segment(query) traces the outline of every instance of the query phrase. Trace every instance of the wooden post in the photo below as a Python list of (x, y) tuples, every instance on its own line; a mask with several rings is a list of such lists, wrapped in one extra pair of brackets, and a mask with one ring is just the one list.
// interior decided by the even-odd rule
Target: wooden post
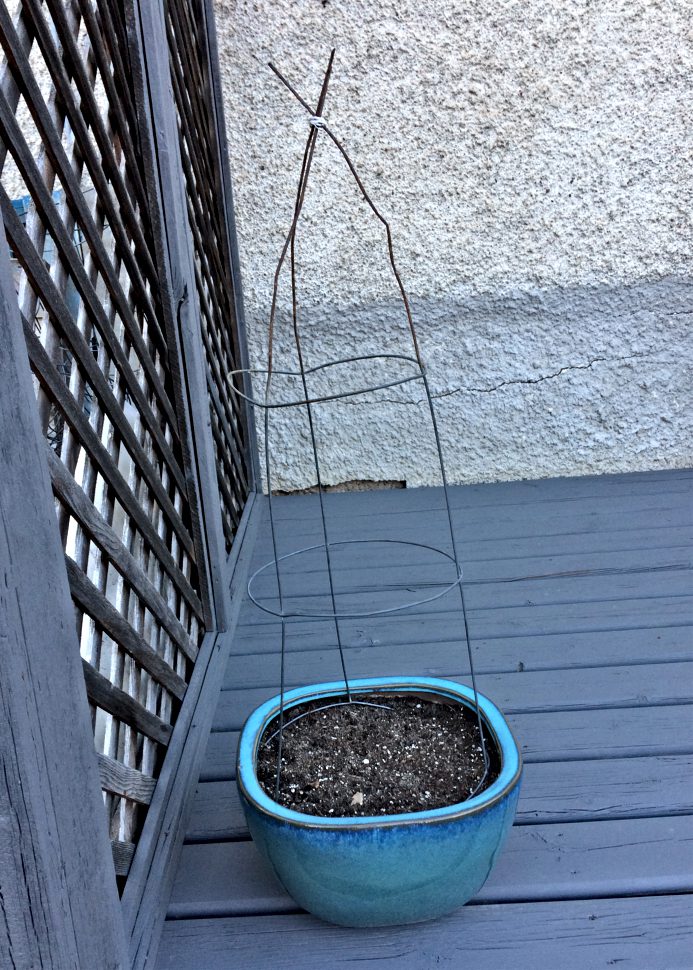
[(93, 738), (72, 603), (47, 468), (46, 456), (4, 232), (0, 230), (0, 489), (0, 815), (0, 966), (20, 970), (42, 966), (64, 970), (122, 970), (129, 966)]
[(226, 630), (228, 605), (228, 579), (212, 433), (210, 422), (205, 363), (196, 290), (193, 247), (188, 221), (184, 174), (181, 158), (162, 0), (129, 0), (125, 5), (130, 48), (130, 59), (140, 121), (140, 135), (145, 155), (150, 163), (148, 190), (153, 194), (152, 213), (156, 215), (156, 230), (160, 237), (159, 268), (173, 297), (175, 334), (191, 432), (191, 449), (200, 501), (214, 609), (214, 630)]
[(170, 895), (190, 814), (201, 762), (219, 695), (219, 689), (228, 661), (231, 643), (242, 606), (259, 524), (262, 518), (262, 508), (254, 493), (248, 499), (229, 558), (230, 588), (229, 629), (223, 634), (208, 634), (204, 639), (158, 782), (122, 899), (126, 929), (130, 936), (130, 954), (133, 970), (142, 970), (154, 966)]
[[(253, 493), (246, 505), (229, 558), (226, 554), (209, 411), (204, 352), (196, 289), (193, 245), (189, 223), (162, 0), (129, 0), (125, 5), (133, 85), (136, 95), (141, 145), (149, 166), (148, 187), (152, 200), (152, 215), (157, 236), (159, 269), (180, 315), (176, 337), (191, 431), (192, 447), (214, 597), (216, 625), (203, 640), (142, 831), (121, 901), (132, 966), (137, 969), (153, 966), (198, 773), (202, 748), (207, 738), (229, 649), (230, 633), (237, 621), (253, 543), (243, 541), (257, 526), (258, 517), (253, 514)], [(186, 291), (188, 299), (179, 303)]]

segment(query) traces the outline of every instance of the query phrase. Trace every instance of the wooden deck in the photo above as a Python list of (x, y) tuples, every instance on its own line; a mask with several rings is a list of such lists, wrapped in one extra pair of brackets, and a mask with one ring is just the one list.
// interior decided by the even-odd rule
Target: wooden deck
[[(372, 930), (337, 929), (299, 911), (262, 863), (248, 838), (233, 779), (238, 731), (252, 707), (277, 691), (277, 622), (244, 601), (203, 764), (159, 954), (159, 970), (324, 967), (376, 962), (383, 968), (473, 967), (477, 970), (622, 967), (656, 970), (693, 968), (693, 850), (693, 584), (692, 580), (693, 472), (670, 472), (465, 487), (452, 489), (456, 529), (461, 542), (472, 637), (480, 688), (505, 711), (523, 750), (526, 767), (516, 826), (490, 879), (476, 900), (446, 919), (414, 926)], [(349, 675), (426, 674), (465, 679), (468, 671), (460, 641), (457, 601), (453, 594), (407, 614), (344, 622)], [(328, 495), (332, 539), (374, 536), (444, 544), (445, 528), (440, 489), (416, 489)], [(450, 571), (425, 550), (383, 545), (359, 556), (358, 569), (342, 557), (336, 577), (344, 607), (366, 602), (385, 608), (409, 590), (415, 576), (431, 585), (445, 581)], [(295, 621), (289, 642), (288, 681), (292, 685), (340, 678), (333, 626), (322, 621)], [(277, 499), (281, 552), (319, 541), (316, 496)], [(303, 609), (325, 590), (318, 562), (306, 555), (292, 561), (289, 594)], [(252, 557), (257, 565), (271, 558), (265, 501), (258, 503), (259, 524)], [(260, 579), (257, 588), (272, 596), (270, 577)]]

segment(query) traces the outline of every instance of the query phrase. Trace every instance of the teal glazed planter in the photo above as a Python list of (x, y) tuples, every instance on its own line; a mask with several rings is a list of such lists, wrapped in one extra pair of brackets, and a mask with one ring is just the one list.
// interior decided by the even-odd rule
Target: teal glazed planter
[[(429, 920), (451, 912), (467, 902), (484, 885), (513, 822), (519, 793), (522, 765), (519, 748), (501, 713), (484, 695), (478, 695), (482, 718), (500, 761), (500, 775), (490, 787), (469, 801), (443, 808), (386, 816), (325, 818), (292, 811), (279, 805), (262, 790), (255, 773), (256, 753), (265, 728), (279, 712), (280, 697), (276, 697), (254, 710), (245, 725), (240, 738), (237, 777), (240, 794), (251, 836), (287, 891), (301, 907), (329, 922), (354, 927), (392, 925)], [(449, 680), (404, 677), (352, 680), (352, 693), (423, 694), (454, 700), (474, 710), (473, 690)], [(285, 709), (309, 700), (344, 695), (344, 682), (304, 686), (285, 693)]]

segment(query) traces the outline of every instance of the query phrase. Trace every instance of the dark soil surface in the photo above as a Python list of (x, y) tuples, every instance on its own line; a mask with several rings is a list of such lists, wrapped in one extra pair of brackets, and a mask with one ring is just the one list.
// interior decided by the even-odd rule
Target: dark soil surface
[[(279, 802), (284, 806), (307, 814), (328, 817), (387, 815), (449, 806), (467, 799), (483, 777), (484, 765), (476, 718), (462, 704), (431, 701), (431, 695), (386, 696), (381, 693), (358, 698), (390, 709), (360, 704), (323, 708), (325, 701), (315, 701), (293, 707), (285, 716)], [(278, 717), (268, 726), (258, 752), (257, 776), (266, 793), (274, 800), (279, 736), (265, 743), (279, 727)], [(491, 763), (489, 773), (480, 791), (489, 786), (499, 774), (498, 757), (490, 737), (485, 736)], [(307, 714), (293, 724), (287, 723), (301, 714)]]

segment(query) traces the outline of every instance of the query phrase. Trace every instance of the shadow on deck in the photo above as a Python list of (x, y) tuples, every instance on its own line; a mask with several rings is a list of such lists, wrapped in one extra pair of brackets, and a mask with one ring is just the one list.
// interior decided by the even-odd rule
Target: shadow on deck
[[(428, 924), (375, 930), (348, 930), (332, 927), (298, 910), (261, 861), (247, 833), (234, 784), (237, 731), (252, 708), (278, 690), (278, 623), (246, 600), (243, 604), (205, 756), (159, 953), (159, 970), (330, 966), (375, 961), (384, 968), (473, 967), (477, 970), (625, 966), (647, 970), (693, 967), (693, 824), (693, 735), (693, 590), (691, 564), (693, 473), (671, 472), (462, 487), (451, 489), (480, 688), (504, 710), (521, 745), (526, 765), (517, 821), (498, 864), (477, 899), (452, 916)], [(467, 679), (456, 600), (447, 597), (405, 613), (343, 622), (350, 677), (417, 673)], [(329, 495), (330, 539), (373, 536), (444, 544), (446, 527), (438, 488)], [(449, 569), (424, 550), (384, 545), (356, 563), (343, 557), (336, 567), (341, 603), (390, 605), (420, 580), (432, 586), (449, 578)], [(322, 621), (295, 621), (289, 632), (288, 682), (291, 686), (340, 678), (333, 625)], [(315, 495), (277, 499), (281, 551), (320, 542)], [(319, 562), (310, 555), (293, 559), (288, 594), (304, 609), (326, 591)], [(271, 558), (266, 504), (263, 500), (252, 558), (256, 566)], [(271, 576), (258, 578), (258, 590), (270, 597), (274, 592)]]

